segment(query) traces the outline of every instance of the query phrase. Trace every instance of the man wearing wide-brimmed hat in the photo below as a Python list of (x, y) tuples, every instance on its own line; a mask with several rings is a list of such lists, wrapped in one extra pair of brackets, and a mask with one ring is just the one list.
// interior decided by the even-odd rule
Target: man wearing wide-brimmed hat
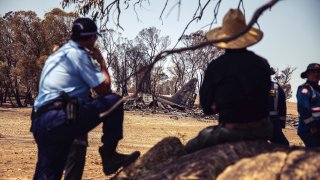
[[(259, 139), (268, 140), (272, 135), (272, 125), (269, 118), (268, 103), (268, 97), (271, 83), (270, 76), (270, 67), (268, 63), (265, 59), (246, 49), (246, 47), (256, 44), (262, 39), (263, 33), (259, 30), (255, 28), (250, 28), (250, 30), (243, 35), (229, 42), (225, 42), (215, 43), (214, 46), (225, 49), (225, 54), (214, 60), (208, 65), (202, 85), (200, 89), (200, 103), (205, 114), (209, 115), (219, 113), (219, 124), (216, 126), (210, 126), (201, 131), (196, 138), (190, 140), (186, 145), (186, 151), (191, 152), (196, 151), (205, 147), (228, 141), (250, 140)], [(222, 27), (214, 29), (208, 32), (206, 36), (208, 40), (215, 40), (227, 38), (237, 35), (246, 28), (245, 18), (242, 12), (238, 9), (232, 9), (224, 16)]]
[(316, 63), (311, 63), (304, 72), (301, 73), (301, 78), (306, 78), (307, 80), (306, 82), (298, 87), (297, 94), (297, 106), (299, 114), (298, 134), (304, 143), (306, 147), (320, 147), (320, 88), (319, 84), (320, 78), (320, 64)]

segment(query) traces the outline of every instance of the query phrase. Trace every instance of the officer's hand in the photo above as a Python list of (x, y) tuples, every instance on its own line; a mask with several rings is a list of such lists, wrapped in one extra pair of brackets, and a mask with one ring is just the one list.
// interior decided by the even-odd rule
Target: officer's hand
[(104, 59), (101, 52), (100, 51), (97, 47), (94, 47), (90, 49), (90, 53), (93, 58), (97, 60), (100, 65), (103, 65), (104, 61)]

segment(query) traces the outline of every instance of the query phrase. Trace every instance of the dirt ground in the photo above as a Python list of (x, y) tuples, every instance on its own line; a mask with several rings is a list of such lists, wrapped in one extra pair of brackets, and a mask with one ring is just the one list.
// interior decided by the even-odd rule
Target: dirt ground
[[(30, 122), (30, 108), (0, 108), (0, 180), (7, 179), (32, 179), (37, 158), (37, 149), (31, 133), (29, 132)], [(172, 136), (176, 136), (184, 143), (197, 134), (204, 127), (215, 124), (213, 121), (199, 121), (194, 118), (188, 117), (159, 114), (154, 114), (138, 112), (125, 112), (124, 133), (124, 138), (121, 142), (118, 148), (119, 152), (128, 153), (138, 149), (143, 154), (158, 142), (165, 137)], [(99, 126), (89, 133), (89, 144), (84, 172), (83, 179), (108, 179), (111, 177), (105, 177), (102, 171), (101, 161), (97, 150), (100, 145), (101, 130), (101, 126)], [(296, 134), (296, 130), (288, 126), (284, 131), (291, 145), (303, 145), (301, 141)], [(288, 114), (297, 116), (296, 107), (295, 103), (288, 103)]]

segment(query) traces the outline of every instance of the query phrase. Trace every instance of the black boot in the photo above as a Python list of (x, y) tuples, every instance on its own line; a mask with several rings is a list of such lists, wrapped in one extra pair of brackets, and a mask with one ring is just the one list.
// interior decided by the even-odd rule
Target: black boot
[[(102, 159), (103, 170), (105, 174), (106, 175), (110, 175), (116, 172), (119, 168), (128, 166), (129, 165), (135, 161), (140, 155), (140, 151), (136, 151), (128, 155), (119, 153), (116, 152), (115, 149), (110, 151), (110, 147), (106, 146), (103, 146), (99, 148), (99, 152)], [(112, 150), (112, 145), (111, 148)]]

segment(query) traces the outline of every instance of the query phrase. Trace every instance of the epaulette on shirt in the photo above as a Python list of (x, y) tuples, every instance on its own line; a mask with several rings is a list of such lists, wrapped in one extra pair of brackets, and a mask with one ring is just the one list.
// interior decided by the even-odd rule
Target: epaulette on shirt
[(310, 84), (306, 82), (307, 83), (305, 83), (302, 85), (306, 87), (303, 87), (302, 87), (301, 92), (302, 94), (306, 94), (310, 91), (309, 90), (307, 87), (309, 87), (311, 91), (312, 97), (311, 96), (312, 100), (316, 98), (316, 94), (314, 89)]

